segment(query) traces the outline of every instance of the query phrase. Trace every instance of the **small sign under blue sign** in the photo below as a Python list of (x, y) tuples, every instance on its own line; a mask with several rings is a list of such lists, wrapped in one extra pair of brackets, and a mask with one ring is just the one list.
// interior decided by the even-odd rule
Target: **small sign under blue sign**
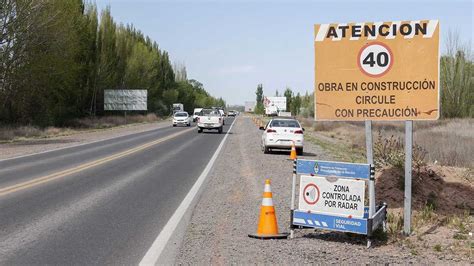
[(304, 174), (324, 176), (331, 176), (347, 178), (366, 179), (370, 179), (370, 164), (345, 163), (341, 162), (333, 162), (314, 160), (297, 160), (297, 174)]
[(311, 213), (295, 210), (293, 214), (293, 225), (309, 227), (322, 229), (335, 231), (348, 232), (366, 235), (368, 230), (367, 225), (367, 219), (352, 218), (348, 218), (336, 216), (321, 214)]

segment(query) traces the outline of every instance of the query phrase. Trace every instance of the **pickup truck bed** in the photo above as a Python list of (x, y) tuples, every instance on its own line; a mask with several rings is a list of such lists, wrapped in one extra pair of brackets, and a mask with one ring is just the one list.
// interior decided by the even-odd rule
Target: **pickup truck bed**
[(219, 133), (222, 133), (223, 129), (223, 122), (224, 118), (218, 113), (214, 112), (216, 111), (210, 111), (212, 112), (206, 114), (200, 113), (202, 114), (198, 116), (197, 121), (198, 133), (201, 133), (204, 129), (209, 130), (218, 130)]

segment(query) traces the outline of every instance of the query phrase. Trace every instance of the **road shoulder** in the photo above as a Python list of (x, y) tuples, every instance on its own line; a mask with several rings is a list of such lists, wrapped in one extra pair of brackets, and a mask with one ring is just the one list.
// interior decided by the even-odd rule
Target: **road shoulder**
[[(277, 153), (266, 155), (260, 150), (260, 139), (261, 133), (249, 118), (242, 117), (236, 123), (227, 144), (209, 177), (208, 183), (192, 214), (191, 219), (175, 262), (177, 264), (261, 264), (272, 263), (284, 264), (307, 263), (354, 263), (358, 264), (379, 263), (407, 264), (412, 263), (447, 263), (445, 258), (412, 254), (408, 246), (393, 244), (385, 244), (381, 241), (376, 241), (373, 249), (367, 249), (365, 237), (342, 233), (308, 230), (298, 230), (293, 240), (273, 240), (265, 241), (249, 238), (247, 235), (256, 231), (264, 182), (267, 177), (272, 180), (273, 201), (275, 205), (280, 232), (288, 232), (290, 209), (292, 162), (287, 160), (288, 153)], [(328, 151), (308, 141), (303, 158), (325, 160), (336, 160)]]

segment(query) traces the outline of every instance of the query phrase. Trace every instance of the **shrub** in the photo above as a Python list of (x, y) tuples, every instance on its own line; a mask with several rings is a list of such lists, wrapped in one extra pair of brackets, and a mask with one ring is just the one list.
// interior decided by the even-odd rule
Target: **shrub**
[[(399, 137), (391, 136), (388, 138), (384, 137), (380, 131), (377, 134), (376, 140), (374, 144), (374, 163), (376, 167), (391, 166), (401, 170), (404, 169), (405, 157), (405, 149), (403, 140)], [(418, 174), (421, 168), (421, 167), (425, 165), (425, 161), (424, 160), (427, 154), (426, 150), (420, 146), (414, 143), (412, 151), (412, 166)]]

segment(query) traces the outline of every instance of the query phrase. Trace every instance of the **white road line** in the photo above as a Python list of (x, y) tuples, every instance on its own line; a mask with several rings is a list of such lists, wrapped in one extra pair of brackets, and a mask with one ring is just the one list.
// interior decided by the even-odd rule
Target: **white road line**
[(163, 228), (160, 233), (154, 241), (152, 245), (146, 253), (138, 265), (155, 265), (166, 246), (169, 240), (172, 236), (177, 226), (187, 211), (200, 189), (200, 188), (206, 179), (222, 148), (234, 124), (237, 119), (234, 119), (228, 131), (208, 163), (203, 171), (195, 183), (174, 213)]

